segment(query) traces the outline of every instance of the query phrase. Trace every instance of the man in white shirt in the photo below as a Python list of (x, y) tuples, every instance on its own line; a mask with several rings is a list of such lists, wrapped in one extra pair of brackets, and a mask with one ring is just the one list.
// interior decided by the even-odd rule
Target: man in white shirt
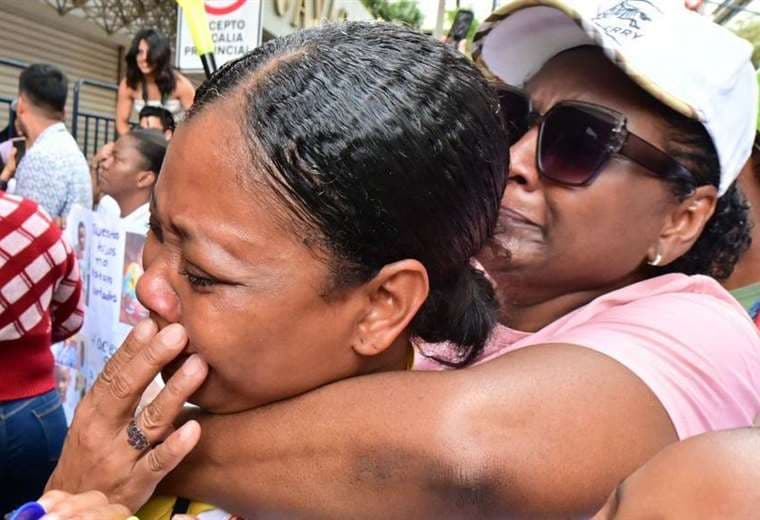
[(16, 181), (15, 194), (34, 200), (53, 217), (65, 218), (74, 203), (88, 208), (92, 207), (92, 191), (87, 162), (76, 142), (63, 124), (68, 82), (65, 75), (56, 67), (46, 64), (34, 64), (26, 68), (21, 74), (19, 81), (19, 95), (17, 103), (17, 127), (26, 139), (27, 154), (19, 161), (15, 175)]

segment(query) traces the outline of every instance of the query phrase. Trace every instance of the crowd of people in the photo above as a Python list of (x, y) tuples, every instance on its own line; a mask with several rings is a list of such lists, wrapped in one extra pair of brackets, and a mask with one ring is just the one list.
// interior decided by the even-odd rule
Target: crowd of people
[[(754, 518), (760, 508), (760, 431), (751, 427), (760, 417), (760, 216), (758, 86), (748, 43), (675, 1), (509, 0), (489, 17), (476, 35), (473, 59), (423, 34), (395, 24), (352, 22), (325, 25), (274, 39), (224, 66), (192, 93), (187, 79), (170, 69), (168, 45), (153, 30), (139, 32), (127, 56), (127, 76), (119, 88), (117, 140), (102, 147), (87, 166), (64, 127), (65, 77), (52, 66), (31, 66), (19, 79), (18, 122), (29, 149), (17, 165), (12, 147), (0, 179), (16, 175), (16, 194), (0, 197), (0, 245), (0, 326), (0, 356), (17, 371), (0, 386), (0, 418), (55, 409), (50, 342), (77, 331), (82, 319), (76, 261), (55, 223), (73, 200), (149, 230), (137, 294), (151, 316), (137, 325), (79, 405), (67, 436), (35, 470), (35, 482), (2, 494), (4, 512), (29, 502), (57, 518), (224, 518), (268, 516), (338, 518), (514, 518), (677, 519)], [(28, 177), (60, 173), (66, 196), (43, 182), (37, 195)], [(137, 405), (159, 372), (167, 385), (143, 407)], [(56, 166), (42, 162), (46, 142), (55, 148)], [(138, 112), (140, 129), (129, 129), (130, 114)], [(32, 329), (37, 334), (34, 345), (22, 339)], [(31, 326), (26, 307), (40, 315)], [(38, 275), (42, 257), (50, 274)]]
[[(136, 111), (137, 123), (114, 142), (105, 144), (93, 157), (90, 165), (64, 123), (68, 81), (61, 69), (49, 64), (32, 64), (19, 76), (18, 95), (12, 106), (16, 137), (0, 144), (2, 171), (0, 178), (0, 295), (0, 342), (5, 376), (0, 391), (0, 414), (4, 435), (0, 438), (1, 478), (9, 483), (0, 494), (0, 514), (7, 513), (20, 504), (39, 496), (60, 454), (67, 427), (54, 375), (51, 344), (72, 336), (82, 327), (85, 299), (77, 258), (82, 262), (83, 247), (73, 249), (62, 237), (61, 231), (72, 208), (76, 205), (116, 217), (126, 230), (143, 235), (147, 232), (151, 191), (160, 172), (167, 146), (175, 127), (174, 115), (158, 102), (151, 101)], [(127, 71), (134, 77), (133, 69), (138, 69), (140, 81), (150, 84), (154, 68), (144, 50), (140, 59), (128, 58)], [(169, 45), (151, 33), (151, 43)], [(160, 64), (171, 69), (165, 58)]]

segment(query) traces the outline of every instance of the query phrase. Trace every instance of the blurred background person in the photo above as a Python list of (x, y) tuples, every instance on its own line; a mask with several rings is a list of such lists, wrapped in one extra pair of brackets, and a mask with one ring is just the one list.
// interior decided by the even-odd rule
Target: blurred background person
[(150, 105), (143, 107), (139, 114), (139, 126), (142, 128), (152, 128), (161, 130), (167, 141), (172, 137), (176, 126), (174, 118), (171, 112), (162, 107)]
[(0, 330), (0, 366), (2, 370), (0, 381), (0, 495), (0, 516), (26, 501), (39, 497), (58, 459), (66, 432), (66, 420), (55, 385), (54, 366), (51, 344), (73, 335), (82, 326), (84, 305), (79, 272), (74, 252), (62, 239), (60, 230), (37, 204), (30, 200), (0, 192)]
[(53, 218), (65, 218), (73, 204), (77, 203), (87, 208), (92, 206), (92, 190), (87, 161), (73, 137), (63, 123), (68, 83), (66, 76), (57, 67), (47, 64), (32, 64), (22, 72), (19, 79), (19, 95), (17, 103), (17, 127), (26, 139), (26, 153), (16, 166), (15, 177), (16, 181), (15, 194), (35, 201)]
[(120, 83), (117, 97), (116, 120), (117, 135), (123, 135), (129, 131), (129, 120), (134, 109), (136, 115), (146, 106), (160, 106), (169, 111), (177, 122), (181, 119), (183, 114), (192, 104), (195, 90), (191, 83), (185, 76), (174, 70), (171, 64), (171, 48), (167, 38), (154, 29), (143, 29), (136, 34), (126, 55), (126, 76)]
[(760, 325), (760, 139), (756, 137), (751, 156), (744, 167), (737, 181), (740, 188), (745, 196), (750, 207), (750, 216), (752, 223), (752, 241), (750, 247), (740, 260), (730, 278), (726, 281), (725, 285), (749, 313), (756, 324)]
[(99, 177), (102, 173), (103, 166), (106, 159), (112, 154), (114, 143), (110, 142), (103, 145), (93, 156), (90, 161), (90, 175), (93, 197), (93, 204), (91, 209), (96, 210), (101, 210), (104, 206), (108, 207), (107, 213), (119, 215), (118, 205), (109, 197), (104, 200), (103, 193), (100, 187), (99, 181)]
[(128, 231), (146, 235), (150, 213), (149, 204), (153, 187), (158, 177), (167, 147), (167, 142), (160, 130), (137, 128), (117, 139), (110, 154), (103, 160), (102, 167), (99, 171), (98, 184), (103, 194), (103, 201), (110, 197), (115, 201), (119, 209), (119, 216)]

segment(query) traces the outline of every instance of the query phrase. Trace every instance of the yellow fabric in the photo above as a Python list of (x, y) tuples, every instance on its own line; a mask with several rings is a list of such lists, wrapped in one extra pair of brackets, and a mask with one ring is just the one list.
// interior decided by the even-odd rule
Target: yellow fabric
[(176, 0), (183, 10), (184, 16), (190, 30), (192, 38), (197, 50), (198, 56), (213, 53), (215, 49), (210, 30), (203, 0)]
[[(171, 516), (174, 505), (178, 497), (154, 496), (136, 513), (137, 517), (141, 520), (171, 520)], [(191, 502), (188, 509), (187, 514), (194, 515), (214, 509), (214, 506), (198, 502)]]

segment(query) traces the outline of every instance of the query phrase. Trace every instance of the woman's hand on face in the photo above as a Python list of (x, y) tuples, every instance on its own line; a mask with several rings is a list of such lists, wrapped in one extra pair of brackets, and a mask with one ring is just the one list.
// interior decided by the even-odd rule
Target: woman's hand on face
[(42, 518), (46, 520), (123, 520), (129, 518), (132, 513), (125, 505), (110, 503), (106, 495), (98, 491), (90, 491), (79, 494), (72, 494), (57, 490), (53, 490), (45, 493), (37, 502), (42, 506), (46, 513)]
[(135, 511), (148, 500), (160, 480), (180, 462), (199, 441), (200, 425), (191, 419), (175, 431), (173, 424), (190, 395), (201, 385), (207, 374), (207, 365), (196, 355), (190, 356), (170, 379), (158, 396), (135, 417), (135, 412), (142, 393), (162, 368), (184, 349), (187, 339), (184, 329), (180, 324), (171, 324), (159, 332), (152, 320), (144, 320), (136, 326), (116, 353), (111, 357), (93, 386), (78, 406), (57, 466), (47, 484), (47, 490), (57, 489), (72, 493), (96, 490), (103, 492), (111, 502), (123, 504)]

